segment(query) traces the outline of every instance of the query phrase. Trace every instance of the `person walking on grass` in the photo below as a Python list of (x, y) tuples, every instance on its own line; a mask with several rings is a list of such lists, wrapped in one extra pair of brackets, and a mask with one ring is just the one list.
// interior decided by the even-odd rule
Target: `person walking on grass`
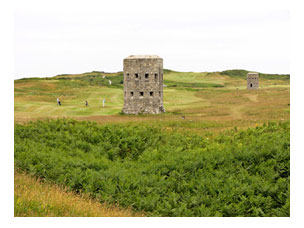
[(57, 99), (57, 105), (61, 106), (61, 103), (58, 97)]
[(88, 101), (86, 99), (85, 104), (87, 107), (88, 105)]
[(105, 102), (106, 102), (105, 98), (104, 98), (102, 103), (103, 107), (105, 106)]

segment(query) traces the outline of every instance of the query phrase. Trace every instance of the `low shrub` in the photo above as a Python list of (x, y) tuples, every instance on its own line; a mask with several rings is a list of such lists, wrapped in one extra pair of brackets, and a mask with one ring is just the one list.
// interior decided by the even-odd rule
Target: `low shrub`
[(289, 123), (269, 123), (259, 127), (242, 130), (233, 129), (211, 138), (167, 132), (160, 128), (146, 125), (127, 126), (123, 125), (98, 125), (92, 122), (79, 122), (67, 119), (32, 122), (24, 125), (15, 124), (15, 164), (19, 168), (42, 178), (68, 186), (71, 190), (88, 193), (101, 201), (126, 207), (131, 207), (135, 210), (144, 211), (150, 216), (289, 216), (290, 212), (289, 199), (289, 177), (290, 170), (289, 153), (290, 149), (289, 138)]

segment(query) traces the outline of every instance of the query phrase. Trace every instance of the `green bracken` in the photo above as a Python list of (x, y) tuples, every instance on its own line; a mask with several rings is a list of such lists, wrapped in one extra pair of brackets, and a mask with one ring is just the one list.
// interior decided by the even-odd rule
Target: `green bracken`
[(213, 136), (210, 132), (204, 136), (187, 133), (183, 134), (173, 131), (168, 132), (161, 128), (148, 125), (121, 125), (115, 124), (99, 125), (93, 122), (86, 121), (80, 122), (68, 119), (51, 120), (31, 122), (23, 125), (15, 124), (15, 165), (20, 169), (35, 175), (47, 181), (55, 182), (60, 185), (64, 185), (77, 192), (85, 192), (102, 202), (113, 204), (118, 204), (124, 207), (131, 207), (136, 211), (144, 211), (150, 216), (290, 216), (290, 136), (289, 122), (273, 122), (245, 130), (232, 129)]

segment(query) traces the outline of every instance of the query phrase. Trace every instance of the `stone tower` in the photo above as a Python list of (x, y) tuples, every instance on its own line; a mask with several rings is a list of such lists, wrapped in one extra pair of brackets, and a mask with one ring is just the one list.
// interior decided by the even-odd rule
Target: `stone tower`
[(149, 113), (153, 114), (157, 114), (165, 111), (163, 105), (163, 59), (155, 55), (131, 55), (123, 60), (124, 78), (124, 102), (123, 113), (130, 114)]
[(259, 74), (254, 72), (248, 72), (247, 77), (247, 89), (251, 90), (254, 89), (258, 89), (259, 87)]

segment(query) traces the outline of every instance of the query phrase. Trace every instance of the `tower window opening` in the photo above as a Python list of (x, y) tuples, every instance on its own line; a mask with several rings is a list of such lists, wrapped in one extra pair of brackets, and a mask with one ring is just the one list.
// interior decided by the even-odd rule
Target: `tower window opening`
[(139, 93), (141, 97), (144, 96), (144, 92), (141, 92)]
[(153, 97), (153, 91), (151, 91), (150, 94), (151, 97)]
[(135, 73), (135, 78), (138, 78), (139, 76), (139, 74), (137, 73)]
[(149, 74), (147, 72), (145, 75), (145, 79), (148, 79), (149, 78)]
[(157, 74), (157, 73), (154, 74), (155, 78), (156, 80), (158, 75)]
[(253, 86), (251, 82), (250, 87), (252, 87)]
[(161, 96), (161, 91), (159, 91), (159, 96)]
[(134, 96), (134, 92), (130, 92), (132, 98)]

